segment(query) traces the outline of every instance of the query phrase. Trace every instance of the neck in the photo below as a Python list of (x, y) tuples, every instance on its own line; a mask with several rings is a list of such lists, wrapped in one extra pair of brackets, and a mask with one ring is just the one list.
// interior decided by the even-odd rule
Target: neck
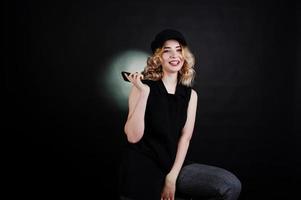
[(162, 81), (167, 84), (170, 85), (176, 85), (177, 83), (178, 73), (166, 73), (164, 72), (163, 74)]

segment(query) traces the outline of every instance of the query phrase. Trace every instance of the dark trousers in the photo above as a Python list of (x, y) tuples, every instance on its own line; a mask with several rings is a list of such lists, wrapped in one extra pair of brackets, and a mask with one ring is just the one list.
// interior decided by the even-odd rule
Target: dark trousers
[[(179, 174), (176, 185), (176, 200), (237, 200), (239, 196), (241, 189), (241, 183), (235, 175), (228, 171), (224, 169), (218, 167), (201, 164), (193, 163), (182, 168)], [(125, 197), (121, 197), (121, 200), (133, 200)]]

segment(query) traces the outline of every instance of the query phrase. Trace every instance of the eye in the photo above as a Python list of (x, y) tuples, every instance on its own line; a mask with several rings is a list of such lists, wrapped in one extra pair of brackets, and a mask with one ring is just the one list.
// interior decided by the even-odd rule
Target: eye
[(177, 49), (178, 52), (182, 52), (182, 49)]
[(169, 50), (164, 50), (163, 53), (169, 52)]

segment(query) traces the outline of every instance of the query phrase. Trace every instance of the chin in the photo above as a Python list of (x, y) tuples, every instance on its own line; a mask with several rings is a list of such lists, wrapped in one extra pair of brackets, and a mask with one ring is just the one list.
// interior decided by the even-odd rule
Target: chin
[(175, 73), (176, 73), (180, 71), (182, 69), (180, 68), (176, 68), (178, 69), (173, 68), (168, 70), (170, 71), (168, 72)]

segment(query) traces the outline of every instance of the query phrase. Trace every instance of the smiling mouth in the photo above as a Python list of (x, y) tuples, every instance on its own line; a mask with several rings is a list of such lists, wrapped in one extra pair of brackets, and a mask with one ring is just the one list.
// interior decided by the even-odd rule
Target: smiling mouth
[(170, 61), (169, 64), (173, 66), (176, 66), (181, 62), (177, 60), (173, 61)]

